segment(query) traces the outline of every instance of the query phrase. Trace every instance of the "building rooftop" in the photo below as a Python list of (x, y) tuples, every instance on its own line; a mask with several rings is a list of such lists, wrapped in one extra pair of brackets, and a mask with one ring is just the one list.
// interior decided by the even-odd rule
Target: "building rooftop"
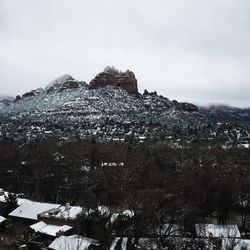
[(59, 226), (47, 224), (41, 221), (41, 222), (36, 223), (30, 226), (30, 228), (37, 232), (48, 235), (52, 236), (56, 236), (59, 232), (66, 232), (72, 229), (73, 227), (67, 225)]
[(54, 208), (58, 208), (60, 205), (58, 204), (46, 203), (31, 201), (28, 200), (21, 205), (9, 214), (9, 216), (17, 217), (22, 218), (34, 220), (37, 220), (37, 215), (41, 213)]
[(56, 218), (61, 219), (66, 219), (64, 220), (71, 219), (76, 219), (77, 215), (81, 214), (83, 210), (81, 207), (77, 206), (70, 206), (68, 202), (65, 206), (62, 206), (62, 205), (56, 208), (53, 208), (44, 212), (40, 213), (39, 216), (44, 217)]

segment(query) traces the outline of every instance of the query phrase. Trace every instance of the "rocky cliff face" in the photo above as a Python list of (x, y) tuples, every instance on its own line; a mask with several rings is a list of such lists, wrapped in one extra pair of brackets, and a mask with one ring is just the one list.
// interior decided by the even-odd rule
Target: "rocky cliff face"
[(48, 93), (52, 92), (56, 90), (60, 90), (71, 89), (76, 89), (81, 87), (85, 85), (86, 86), (88, 85), (84, 82), (75, 80), (72, 76), (68, 75), (64, 75), (56, 79), (48, 85), (47, 86), (45, 89), (47, 92)]
[(128, 70), (126, 72), (122, 72), (118, 70), (113, 67), (106, 67), (103, 72), (99, 73), (90, 83), (89, 85), (90, 89), (96, 89), (100, 87), (103, 87), (108, 85), (120, 87), (124, 89), (128, 92), (133, 94), (138, 93), (137, 80), (133, 72)]
[(21, 96), (17, 95), (15, 101), (18, 101), (25, 98), (30, 98), (41, 94), (42, 93), (46, 92), (48, 94), (53, 92), (57, 92), (62, 91), (68, 89), (77, 89), (83, 87), (87, 87), (88, 85), (84, 82), (75, 80), (72, 76), (68, 75), (64, 75), (60, 77), (59, 77), (50, 83), (43, 89), (44, 88), (39, 88), (35, 90), (31, 90), (31, 91), (26, 93)]

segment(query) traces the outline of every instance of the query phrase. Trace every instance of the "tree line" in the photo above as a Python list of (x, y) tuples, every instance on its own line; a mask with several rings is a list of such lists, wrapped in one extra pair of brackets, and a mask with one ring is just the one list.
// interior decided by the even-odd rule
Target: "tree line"
[[(102, 222), (101, 229), (87, 232), (84, 228), (80, 228), (84, 233), (97, 238), (115, 231), (116, 235), (139, 237), (146, 235), (154, 228), (166, 223), (183, 225), (187, 233), (194, 234), (194, 223), (214, 222), (220, 224), (238, 224), (242, 231), (247, 233), (250, 229), (249, 221), (250, 209), (250, 166), (249, 161), (250, 151), (246, 149), (221, 149), (216, 142), (197, 143), (191, 144), (183, 148), (173, 148), (169, 143), (133, 144), (98, 143), (94, 141), (88, 142), (73, 141), (61, 143), (54, 141), (45, 141), (29, 147), (20, 147), (14, 143), (0, 143), (0, 182), (2, 188), (17, 193), (23, 193), (29, 198), (40, 201), (75, 204), (94, 209), (99, 205), (105, 205), (113, 209), (129, 209), (134, 211), (134, 217), (124, 221), (121, 217), (116, 223), (110, 227), (109, 232), (105, 228), (107, 221)], [(163, 239), (167, 237), (169, 232), (161, 232)], [(103, 240), (107, 241), (107, 236)]]

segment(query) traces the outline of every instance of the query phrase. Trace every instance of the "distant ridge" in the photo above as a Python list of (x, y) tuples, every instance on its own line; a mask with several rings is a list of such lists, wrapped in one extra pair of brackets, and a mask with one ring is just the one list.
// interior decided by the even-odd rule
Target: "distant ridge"
[(250, 108), (242, 108), (226, 105), (209, 105), (211, 106), (203, 107), (199, 107), (199, 111), (210, 118), (224, 120), (246, 121), (250, 121)]

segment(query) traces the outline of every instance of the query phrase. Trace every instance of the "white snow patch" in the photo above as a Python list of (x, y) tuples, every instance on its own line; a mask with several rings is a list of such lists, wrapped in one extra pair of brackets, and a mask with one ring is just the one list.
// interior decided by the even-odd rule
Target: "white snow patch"
[(86, 250), (91, 245), (99, 246), (100, 245), (99, 242), (93, 239), (79, 236), (77, 235), (73, 235), (71, 236), (61, 236), (53, 241), (49, 246), (50, 249), (57, 250), (63, 250), (61, 249), (68, 250)]
[(207, 224), (196, 224), (195, 227), (196, 232), (197, 236), (204, 237), (209, 237), (211, 233), (213, 237), (218, 237), (239, 238), (241, 237), (240, 232), (237, 225), (225, 225)]

